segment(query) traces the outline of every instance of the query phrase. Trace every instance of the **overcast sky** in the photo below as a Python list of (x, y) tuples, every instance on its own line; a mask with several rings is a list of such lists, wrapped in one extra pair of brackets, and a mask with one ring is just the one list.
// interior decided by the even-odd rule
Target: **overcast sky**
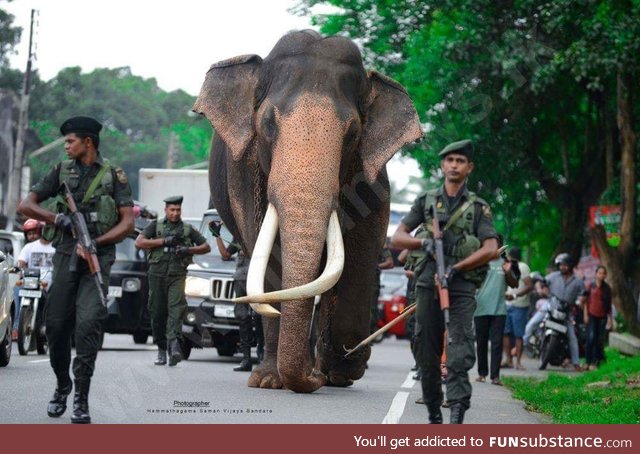
[(212, 63), (238, 55), (254, 53), (265, 57), (279, 38), (289, 30), (310, 28), (309, 19), (292, 15), (287, 10), (296, 4), (296, 0), (181, 0), (177, 1), (149, 0), (13, 0), (0, 2), (0, 6), (15, 16), (14, 24), (24, 28), (18, 55), (11, 57), (11, 66), (24, 70), (28, 52), (29, 23), (31, 8), (38, 10), (36, 33), (34, 37), (36, 58), (35, 66), (46, 81), (52, 78), (64, 67), (80, 66), (85, 73), (96, 68), (129, 66), (134, 74), (147, 78), (155, 76), (160, 87), (168, 91), (180, 88), (192, 95), (197, 95), (206, 72)]

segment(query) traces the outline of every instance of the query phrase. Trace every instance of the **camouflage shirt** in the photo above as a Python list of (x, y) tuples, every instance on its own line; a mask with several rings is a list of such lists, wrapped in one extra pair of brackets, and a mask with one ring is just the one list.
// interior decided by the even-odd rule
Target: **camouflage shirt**
[[(69, 176), (78, 178), (78, 183), (75, 189), (71, 188), (75, 202), (82, 212), (81, 202), (91, 184), (104, 164), (102, 156), (98, 152), (96, 161), (90, 166), (85, 166), (75, 159)], [(31, 192), (36, 194), (40, 203), (63, 193), (59, 176), (62, 163), (59, 163), (31, 188)], [(127, 207), (133, 207), (131, 189), (125, 173), (120, 167), (111, 167), (113, 186), (110, 196), (114, 199), (116, 208)], [(70, 255), (75, 247), (75, 241), (70, 233), (65, 232), (60, 240), (54, 244), (57, 253)], [(98, 249), (98, 255), (111, 254), (115, 256), (115, 244), (101, 245)], [(91, 235), (95, 236), (90, 222), (87, 223)]]

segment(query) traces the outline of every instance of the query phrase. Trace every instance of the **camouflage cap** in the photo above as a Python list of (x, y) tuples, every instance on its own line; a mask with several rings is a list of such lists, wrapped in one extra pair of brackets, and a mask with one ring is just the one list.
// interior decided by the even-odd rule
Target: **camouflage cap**
[(463, 155), (467, 157), (467, 159), (472, 160), (473, 150), (473, 145), (470, 139), (466, 139), (460, 141), (454, 142), (448, 145), (439, 153), (439, 157), (442, 159), (449, 154), (454, 153)]
[(172, 196), (167, 198), (163, 200), (166, 204), (181, 205), (183, 201), (183, 196), (179, 195), (177, 196)]

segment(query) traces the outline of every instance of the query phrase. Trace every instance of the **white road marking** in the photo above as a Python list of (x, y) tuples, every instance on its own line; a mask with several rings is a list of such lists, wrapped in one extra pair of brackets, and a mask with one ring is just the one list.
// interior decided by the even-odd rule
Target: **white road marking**
[(392, 402), (391, 406), (387, 414), (381, 424), (398, 424), (403, 413), (409, 393), (407, 392), (398, 392), (394, 398)]
[(413, 387), (416, 382), (417, 381), (413, 379), (413, 377), (415, 373), (410, 371), (406, 379), (402, 385), (401, 384), (401, 388), (409, 388), (409, 389), (413, 388)]
[(49, 362), (49, 359), (41, 359), (39, 360), (35, 360), (27, 361), (30, 363), (34, 363)]

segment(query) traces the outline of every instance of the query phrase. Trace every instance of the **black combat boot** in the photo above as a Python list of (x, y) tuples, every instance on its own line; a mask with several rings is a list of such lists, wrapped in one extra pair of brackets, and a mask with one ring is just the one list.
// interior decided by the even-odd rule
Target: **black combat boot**
[(166, 365), (167, 361), (167, 353), (166, 349), (162, 349), (158, 348), (158, 354), (157, 358), (154, 362), (155, 365)]
[(89, 413), (88, 396), (90, 383), (90, 379), (75, 379), (75, 389), (73, 407), (73, 413), (71, 417), (71, 422), (75, 424), (91, 424), (91, 418)]
[(183, 357), (181, 349), (177, 339), (173, 339), (169, 344), (169, 363), (168, 365), (172, 367), (176, 365), (183, 360)]
[(464, 414), (466, 410), (463, 404), (459, 403), (450, 405), (450, 424), (463, 424)]
[(66, 405), (68, 395), (71, 393), (72, 387), (72, 383), (69, 378), (68, 383), (61, 385), (59, 382), (55, 390), (52, 398), (48, 404), (47, 413), (49, 417), (59, 417), (65, 413), (67, 407), (67, 403)]
[(248, 349), (243, 349), (242, 354), (243, 352), (243, 358), (239, 366), (234, 368), (233, 370), (236, 371), (243, 371), (247, 372), (252, 370), (252, 366), (250, 352), (250, 348)]
[(432, 424), (443, 424), (443, 418), (442, 413), (440, 407), (440, 405), (436, 405), (430, 406), (432, 405), (428, 406), (429, 419), (429, 423)]

